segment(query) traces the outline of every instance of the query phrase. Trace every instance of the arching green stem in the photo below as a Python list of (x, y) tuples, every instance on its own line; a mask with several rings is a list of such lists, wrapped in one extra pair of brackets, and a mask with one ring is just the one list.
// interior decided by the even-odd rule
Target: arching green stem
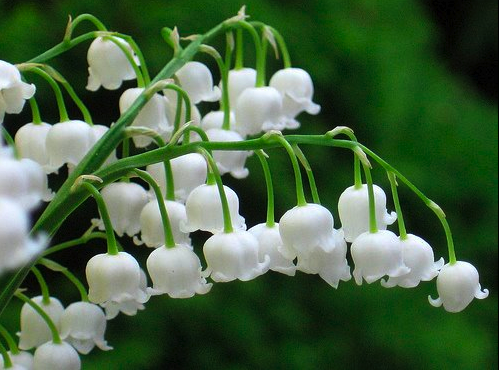
[(68, 42), (72, 39), (72, 34), (76, 28), (80, 23), (84, 21), (88, 21), (92, 23), (99, 31), (107, 31), (107, 29), (103, 23), (97, 18), (94, 16), (90, 14), (82, 14), (78, 16), (73, 20), (70, 19), (70, 20), (68, 24), (64, 38), (65, 41)]
[(369, 223), (370, 233), (376, 233), (378, 230), (376, 216), (376, 207), (375, 202), (374, 187), (370, 169), (369, 166), (365, 165), (363, 167), (365, 173), (368, 191), (369, 205)]
[(290, 55), (284, 37), (274, 28), (262, 22), (251, 22), (249, 23), (253, 25), (256, 27), (262, 28), (266, 28), (270, 30), (274, 36), (276, 40), (280, 50), (282, 56), (284, 68), (291, 68), (292, 66)]
[(118, 35), (114, 36), (108, 35), (110, 36), (104, 36), (104, 39), (113, 42), (123, 52), (134, 71), (136, 75), (137, 79), (137, 86), (140, 88), (145, 88), (146, 84), (142, 71), (138, 65), (129, 49), (124, 45), (117, 39)]
[(31, 269), (37, 280), (39, 284), (41, 290), (42, 296), (42, 302), (47, 306), (50, 302), (50, 295), (48, 286), (43, 276), (37, 267), (33, 266)]
[(266, 155), (263, 150), (256, 150), (255, 153), (260, 161), (261, 163), (265, 178), (267, 190), (267, 213), (266, 226), (270, 228), (275, 227), (274, 199), (274, 194), (272, 178), (270, 170), (268, 163), (266, 159)]
[(33, 95), (33, 97), (29, 99), (30, 106), (32, 114), (32, 118), (33, 124), (38, 125), (39, 125), (43, 122), (41, 118), (39, 107), (37, 103), (36, 99)]
[(59, 81), (66, 90), (70, 96), (81, 112), (83, 116), (84, 121), (91, 125), (93, 125), (93, 121), (92, 116), (89, 110), (83, 102), (76, 93), (72, 86), (70, 85), (68, 81), (64, 79), (65, 80)]
[(20, 351), (14, 339), (7, 329), (2, 325), (0, 323), (0, 334), (5, 340), (6, 341), (10, 351), (12, 355), (17, 355), (21, 352)]
[(0, 341), (0, 353), (2, 356), (4, 364), (4, 368), (7, 369), (14, 367), (12, 361), (6, 349), (2, 343)]
[(314, 204), (321, 204), (319, 195), (313, 171), (309, 163), (304, 154), (297, 144), (293, 144), (292, 146), (295, 153), (300, 161), (306, 172), (308, 178), (309, 184), (311, 191)]
[(117, 34), (123, 39), (128, 42), (132, 49), (139, 59), (140, 67), (146, 86), (147, 85), (151, 82), (151, 80), (146, 61), (140, 48), (133, 38), (131, 36), (122, 34)]
[(60, 272), (76, 287), (80, 294), (82, 302), (89, 302), (88, 295), (85, 287), (81, 281), (72, 273), (65, 267), (54, 261), (42, 257), (38, 263), (54, 271)]
[(245, 21), (239, 21), (237, 24), (241, 27), (249, 32), (253, 39), (254, 44), (255, 48), (256, 64), (257, 77), (256, 78), (256, 87), (261, 87), (265, 86), (266, 81), (265, 80), (265, 72), (266, 66), (265, 64), (266, 60), (265, 51), (262, 45), (262, 43), (259, 35), (255, 28), (249, 23)]
[(236, 32), (236, 44), (235, 42), (236, 51), (235, 66), (235, 70), (239, 70), (244, 68), (244, 43), (243, 30), (239, 28)]
[(76, 239), (58, 244), (47, 249), (42, 253), (41, 257), (45, 257), (60, 251), (80, 245), (85, 244), (91, 240), (96, 239), (102, 239), (107, 240), (106, 234), (101, 232), (92, 232), (92, 233)]
[(177, 102), (177, 106), (175, 118), (173, 133), (176, 133), (180, 129), (180, 125), (182, 110), (182, 106), (181, 102), (183, 101), (185, 109), (185, 118), (186, 122), (190, 122), (192, 113), (191, 102), (190, 98), (186, 91), (179, 86), (175, 84), (169, 84), (164, 87), (165, 90), (172, 90), (178, 93), (178, 97)]
[(398, 193), (397, 187), (398, 185), (396, 179), (396, 175), (391, 172), (387, 172), (388, 177), (391, 185), (391, 189), (394, 202), (395, 208), (397, 215), (397, 223), (398, 221), (400, 240), (407, 240), (407, 233), (404, 220), (399, 198)]
[[(175, 201), (175, 189), (173, 173), (171, 165), (170, 160), (166, 160), (162, 162), (165, 173), (165, 177), (166, 191), (165, 198), (166, 200)], [(167, 146), (165, 142), (160, 135), (155, 135), (154, 140), (159, 148)]]

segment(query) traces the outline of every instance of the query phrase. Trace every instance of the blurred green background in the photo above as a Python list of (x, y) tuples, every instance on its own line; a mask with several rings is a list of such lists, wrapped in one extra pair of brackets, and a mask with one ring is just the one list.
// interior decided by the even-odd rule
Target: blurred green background
[[(455, 235), (458, 258), (472, 262), (480, 271), (482, 284), (492, 292), (486, 301), (474, 301), (466, 311), (455, 315), (428, 305), (427, 294), (437, 296), (433, 281), (411, 290), (381, 288), (378, 284), (356, 286), (353, 281), (342, 283), (336, 291), (318, 277), (299, 273), (294, 279), (273, 272), (247, 283), (216, 284), (209, 295), (186, 300), (153, 298), (137, 317), (120, 317), (109, 323), (107, 339), (116, 350), (106, 353), (96, 351), (83, 358), (84, 369), (331, 369), (497, 369), (497, 1), (335, 0), (282, 1), (250, 0), (245, 2), (252, 19), (264, 21), (279, 29), (286, 39), (295, 65), (305, 69), (313, 76), (316, 88), (315, 101), (322, 105), (323, 111), (318, 117), (302, 116), (302, 133), (322, 133), (338, 125), (352, 126), (361, 140), (406, 175), (445, 210)], [(20, 64), (61, 41), (68, 16), (89, 12), (99, 17), (111, 29), (132, 35), (143, 50), (153, 74), (172, 56), (158, 33), (163, 26), (178, 26), (182, 35), (201, 33), (238, 11), (243, 2), (214, 0), (148, 1), (24, 1), (0, 0), (0, 59)], [(315, 169), (323, 203), (337, 216), (336, 204), (341, 191), (352, 183), (351, 154), (338, 150), (305, 147), (304, 151)], [(94, 120), (108, 124), (118, 118), (117, 100), (120, 92), (101, 91), (91, 94), (83, 89), (87, 79), (86, 46), (82, 45), (52, 63), (71, 81), (94, 112)], [(446, 255), (445, 237), (437, 219), (403, 186), (400, 191), (408, 229), (430, 241), (438, 257)], [(226, 180), (240, 195), (242, 212), (250, 226), (264, 220), (265, 191), (256, 157), (249, 159), (251, 174), (245, 181)], [(272, 152), (271, 166), (277, 180), (277, 217), (293, 205), (292, 175), (287, 158), (278, 152)], [(66, 222), (56, 240), (64, 240), (87, 229), (91, 203)], [(83, 263), (103, 245), (60, 254), (60, 260), (83, 277)], [(58, 120), (52, 93), (40, 82), (37, 95), (45, 121)], [(67, 304), (79, 298), (73, 288), (57, 276), (48, 275), (53, 293)], [(19, 304), (15, 301), (0, 320), (13, 331), (17, 331)], [(22, 116), (8, 116), (5, 124), (12, 130), (31, 119), (27, 108)], [(374, 171), (375, 181), (388, 190), (387, 178), (381, 170)], [(144, 260), (149, 252), (136, 248), (137, 257)], [(279, 68), (279, 62), (269, 61), (271, 71)]]

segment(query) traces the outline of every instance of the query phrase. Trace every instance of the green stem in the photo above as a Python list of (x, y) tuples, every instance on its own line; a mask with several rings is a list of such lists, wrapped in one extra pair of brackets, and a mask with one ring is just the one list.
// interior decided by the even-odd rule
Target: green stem
[(89, 302), (87, 293), (86, 289), (79, 279), (65, 267), (52, 260), (49, 260), (43, 257), (39, 262), (39, 263), (52, 270), (60, 272), (76, 287), (80, 294), (82, 302)]
[(98, 206), (99, 211), (104, 224), (106, 233), (107, 241), (108, 255), (117, 255), (119, 252), (116, 242), (114, 231), (108, 210), (104, 200), (102, 196), (95, 186), (85, 181), (84, 181), (78, 186), (82, 187), (90, 193), (95, 200)]
[(185, 121), (190, 123), (192, 114), (191, 101), (189, 95), (180, 86), (173, 84), (168, 84), (163, 88), (176, 91), (178, 95), (176, 112), (174, 125), (173, 134), (179, 130), (180, 126), (181, 116), (182, 112), (181, 107), (182, 109), (181, 99), (183, 100), (185, 109)]
[(10, 351), (12, 355), (17, 355), (21, 352), (20, 351), (14, 339), (7, 329), (2, 325), (0, 323), (0, 335), (4, 338), (8, 345)]
[(1, 134), (8, 146), (12, 148), (14, 156), (16, 159), (20, 159), (21, 157), (19, 153), (15, 144), (15, 141), (6, 128), (2, 125), (0, 125), (1, 133)]
[(313, 171), (309, 163), (304, 154), (297, 144), (295, 144), (292, 146), (295, 153), (300, 161), (306, 172), (308, 178), (309, 184), (311, 191), (314, 204), (321, 204), (319, 195)]
[(291, 68), (292, 66), (290, 55), (285, 40), (281, 34), (276, 29), (261, 22), (251, 22), (249, 23), (253, 25), (256, 27), (267, 28), (271, 31), (275, 38), (279, 46), (280, 51), (282, 56), (284, 68)]
[(42, 124), (43, 121), (42, 121), (39, 108), (35, 98), (33, 95), (33, 97), (29, 99), (30, 106), (32, 113), (32, 118), (33, 124), (38, 125)]
[(17, 291), (14, 295), (24, 302), (32, 307), (42, 318), (46, 323), (50, 329), (51, 333), (52, 333), (53, 343), (58, 344), (62, 344), (62, 341), (58, 332), (58, 330), (54, 322), (42, 308), (28, 297), (19, 291)]
[(243, 30), (239, 28), (236, 32), (236, 54), (235, 65), (234, 70), (239, 70), (244, 68), (244, 43)]
[(397, 215), (397, 220), (399, 228), (400, 240), (407, 240), (407, 233), (404, 220), (397, 189), (397, 183), (395, 174), (388, 172), (387, 174), (391, 185), (391, 189), (394, 202), (395, 208)]
[(362, 183), (361, 166), (361, 162), (358, 156), (354, 154), (354, 189), (358, 190), (362, 188)]
[(2, 343), (0, 341), (0, 354), (2, 355), (5, 369), (8, 369), (13, 367), (13, 364), (11, 359), (6, 349)]
[(167, 160), (163, 162), (164, 166), (166, 182), (166, 199), (171, 201), (175, 201), (175, 189), (173, 173), (171, 164), (170, 160)]
[(148, 183), (153, 190), (155, 194), (158, 204), (162, 220), (163, 228), (165, 239), (165, 246), (168, 248), (173, 248), (176, 244), (174, 238), (170, 221), (163, 196), (160, 188), (156, 182), (148, 172), (142, 170), (136, 169), (133, 172), (140, 178)]
[(119, 36), (128, 42), (134, 52), (137, 56), (139, 60), (140, 66), (144, 80), (146, 85), (150, 84), (151, 80), (146, 61), (141, 50), (138, 45), (132, 37), (128, 35), (119, 34)]
[(37, 280), (39, 284), (43, 298), (42, 299), (43, 304), (47, 305), (50, 304), (50, 296), (48, 286), (39, 269), (34, 266), (31, 269)]
[(71, 40), (72, 34), (76, 28), (81, 22), (85, 21), (89, 21), (94, 24), (99, 31), (107, 31), (107, 29), (103, 23), (97, 18), (94, 16), (90, 14), (82, 14), (78, 16), (73, 20), (70, 20), (69, 26), (66, 32), (65, 39), (67, 41)]
[(127, 47), (128, 46), (121, 44), (116, 37), (121, 37), (117, 35), (115, 36), (107, 36), (103, 38), (112, 42), (123, 52), (134, 71), (136, 75), (137, 79), (137, 86), (140, 88), (145, 88), (146, 84), (142, 71), (134, 59), (133, 55)]
[(256, 87), (261, 87), (265, 86), (265, 70), (266, 54), (261, 41), (259, 34), (251, 24), (245, 21), (241, 21), (236, 23), (241, 27), (249, 32), (253, 39), (254, 44), (255, 48), (256, 66), (257, 75), (256, 80)]
[(375, 202), (374, 187), (370, 169), (369, 166), (365, 165), (363, 167), (365, 173), (368, 191), (369, 205), (369, 223), (370, 233), (377, 233), (378, 229), (377, 226)]
[(72, 86), (70, 85), (68, 81), (64, 79), (64, 80), (59, 82), (62, 84), (62, 85), (66, 90), (70, 96), (81, 112), (83, 116), (84, 121), (88, 123), (89, 125), (93, 125), (93, 120), (90, 111), (76, 93)]
[(91, 240), (96, 239), (103, 239), (107, 240), (106, 234), (101, 232), (95, 232), (76, 239), (58, 244), (47, 249), (42, 253), (41, 257), (46, 257), (57, 252), (63, 251), (63, 250), (84, 244), (85, 244)]
[(260, 161), (264, 174), (266, 183), (267, 191), (267, 213), (266, 226), (272, 229), (275, 225), (274, 198), (274, 194), (272, 178), (268, 162), (266, 159), (266, 154), (261, 150), (257, 150), (255, 153)]

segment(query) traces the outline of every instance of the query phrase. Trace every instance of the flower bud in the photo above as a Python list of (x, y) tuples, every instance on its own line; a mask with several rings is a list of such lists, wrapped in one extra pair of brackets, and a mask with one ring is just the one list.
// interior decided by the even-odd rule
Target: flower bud
[(197, 104), (202, 101), (214, 102), (219, 100), (221, 96), (220, 88), (213, 86), (213, 80), (211, 72), (203, 63), (193, 61), (195, 62), (188, 62), (175, 73), (183, 90), (185, 90), (189, 96), (193, 104)]
[(34, 370), (81, 370), (81, 361), (79, 356), (75, 349), (69, 344), (65, 342), (58, 344), (51, 341), (44, 344), (37, 348), (34, 355)]
[(26, 99), (30, 99), (34, 95), (36, 90), (35, 85), (26, 83), (22, 81), (20, 72), (15, 66), (0, 59), (0, 124), (3, 122), (5, 113), (13, 114), (17, 114), (21, 112), (24, 106)]

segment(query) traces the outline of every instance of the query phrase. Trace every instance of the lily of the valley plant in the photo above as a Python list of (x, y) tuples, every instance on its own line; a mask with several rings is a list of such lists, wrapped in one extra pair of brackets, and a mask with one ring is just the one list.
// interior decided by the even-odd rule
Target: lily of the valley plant
[[(293, 277), (297, 271), (318, 275), (335, 289), (352, 278), (358, 285), (378, 282), (385, 287), (415, 288), (422, 281), (436, 280), (437, 298), (428, 297), (431, 305), (453, 312), (463, 311), (475, 298), (484, 299), (489, 293), (480, 286), (478, 272), (472, 264), (457, 260), (451, 232), (442, 209), (411, 183), (404, 175), (362, 144), (348, 127), (336, 127), (322, 135), (288, 135), (281, 132), (300, 127), (299, 114), (318, 114), (321, 108), (313, 99), (314, 87), (309, 73), (292, 65), (284, 39), (277, 30), (263, 23), (248, 21), (243, 8), (237, 15), (201, 35), (181, 37), (176, 29), (163, 28), (162, 36), (175, 55), (152, 79), (140, 49), (130, 36), (108, 31), (98, 19), (86, 13), (70, 21), (62, 43), (20, 65), (0, 60), (0, 125), (22, 111), (27, 100), (32, 110), (32, 122), (3, 132), (0, 144), (0, 275), (7, 281), (0, 294), (0, 314), (14, 297), (25, 302), (20, 313), (20, 332), (15, 335), (0, 325), (0, 369), (81, 369), (81, 356), (97, 348), (104, 351), (113, 349), (105, 340), (106, 323), (121, 314), (134, 315), (145, 308), (152, 296), (166, 295), (172, 298), (186, 298), (209, 293), (217, 283), (252, 280), (270, 270)], [(331, 210), (321, 204), (311, 167), (301, 149), (309, 144), (351, 151), (353, 160), (353, 184), (340, 195), (336, 223)], [(93, 123), (92, 116), (71, 85), (50, 63), (74, 47), (87, 47), (88, 91), (124, 89), (118, 102), (113, 102), (122, 115), (114, 122)], [(443, 227), (448, 243), (448, 259), (435, 257), (432, 247), (421, 237), (407, 232), (397, 191), (398, 184), (406, 186), (432, 210)], [(224, 175), (242, 179), (249, 175), (246, 160), (260, 160), (265, 177), (268, 200), (260, 225), (247, 225), (239, 210), (238, 193), (222, 183)], [(271, 164), (272, 158), (264, 151), (272, 148), (286, 152), (295, 176), (296, 200), (283, 215), (275, 215)], [(55, 245), (50, 242), (70, 214), (86, 201), (95, 201), (100, 212), (87, 221), (89, 230), (79, 238)], [(97, 238), (107, 241), (107, 248), (86, 261), (85, 276), (77, 276), (56, 261), (57, 256)], [(58, 122), (43, 122), (38, 108), (33, 75), (41, 76), (53, 90), (60, 117)], [(50, 270), (64, 274), (77, 289), (82, 299), (64, 308), (58, 298), (58, 287), (49, 287), (43, 276)], [(387, 211), (387, 193), (372, 181), (371, 167), (382, 166), (389, 178), (395, 211)], [(283, 68), (267, 78), (266, 58), (270, 47), (282, 58)], [(203, 52), (214, 58), (222, 81), (214, 81), (212, 70), (195, 59)], [(243, 38), (253, 41), (256, 66), (244, 65)], [(82, 120), (69, 117), (63, 100), (66, 93), (82, 112)], [(190, 234), (200, 229), (212, 234), (202, 247), (192, 245)], [(23, 281), (32, 273), (39, 283), (41, 295), (23, 290)], [(151, 248), (146, 264), (142, 267), (133, 255), (135, 248)], [(97, 30), (75, 36), (79, 23), (89, 21)], [(222, 53), (209, 45), (215, 38), (226, 38), (226, 49)], [(312, 201), (307, 201), (301, 173), (306, 172)], [(57, 190), (48, 178), (61, 177), (68, 175)], [(137, 87), (123, 89), (122, 82), (134, 80)], [(131, 240), (121, 246), (115, 235)], [(217, 110), (206, 112), (215, 102), (220, 103)], [(32, 220), (33, 213), (42, 210), (40, 218)], [(387, 230), (397, 222), (398, 232)]]

